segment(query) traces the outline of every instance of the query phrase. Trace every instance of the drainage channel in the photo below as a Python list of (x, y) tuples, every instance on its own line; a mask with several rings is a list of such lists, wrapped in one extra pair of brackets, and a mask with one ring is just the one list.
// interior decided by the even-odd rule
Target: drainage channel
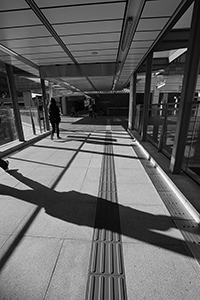
[(111, 141), (112, 133), (107, 130), (105, 138), (106, 143), (104, 148), (104, 152), (101, 169), (101, 175), (99, 185), (95, 225), (93, 236), (89, 269), (88, 279), (86, 293), (86, 300), (127, 300), (127, 296), (124, 265), (123, 258), (119, 213), (115, 169), (113, 151), (113, 147)]
[(155, 187), (159, 195), (169, 212), (173, 221), (178, 229), (180, 230), (185, 240), (187, 245), (191, 252), (193, 256), (197, 261), (200, 265), (200, 229), (199, 222), (196, 221), (196, 212), (193, 212), (186, 199), (182, 198), (182, 195), (178, 193), (178, 189), (171, 188), (171, 184), (167, 176), (163, 176), (163, 172), (159, 171), (161, 169), (150, 157), (137, 140), (134, 141), (136, 147), (132, 148), (139, 157), (145, 157), (149, 156), (148, 159), (141, 160), (141, 163)]

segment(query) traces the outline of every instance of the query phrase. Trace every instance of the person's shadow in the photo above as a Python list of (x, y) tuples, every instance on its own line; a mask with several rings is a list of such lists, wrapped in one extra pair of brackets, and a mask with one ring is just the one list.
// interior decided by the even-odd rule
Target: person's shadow
[(180, 239), (166, 234), (166, 232), (172, 228), (176, 228), (172, 220), (169, 216), (161, 215), (156, 215), (116, 203), (100, 198), (74, 191), (66, 192), (59, 192), (45, 186), (36, 181), (24, 176), (20, 173), (16, 171), (10, 171), (10, 174), (18, 180), (32, 189), (23, 190), (0, 184), (0, 190), (2, 195), (9, 195), (24, 201), (35, 204), (40, 208), (44, 208), (46, 213), (49, 215), (62, 220), (82, 226), (86, 226), (99, 229), (103, 229), (118, 233), (126, 237), (172, 251), (185, 255), (192, 256), (191, 252), (184, 250), (181, 246), (184, 242)]

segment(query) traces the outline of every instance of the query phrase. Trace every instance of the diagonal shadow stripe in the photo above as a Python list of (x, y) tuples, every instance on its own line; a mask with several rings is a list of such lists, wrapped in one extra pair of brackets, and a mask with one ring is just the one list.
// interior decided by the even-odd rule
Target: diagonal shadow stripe
[[(36, 217), (40, 211), (42, 207), (43, 206), (38, 206), (34, 211), (27, 222), (26, 223), (12, 243), (6, 252), (2, 257), (0, 261), (0, 272), (1, 272), (6, 263), (9, 259), (23, 238), (23, 237)], [(66, 166), (55, 181), (50, 188), (52, 190), (54, 189), (66, 171), (70, 166), (87, 140), (89, 138), (90, 134), (88, 134), (88, 135), (76, 151)], [(37, 185), (40, 189), (40, 184), (35, 181), (34, 182), (33, 186), (29, 185), (34, 189), (37, 188)], [(32, 180), (28, 181), (31, 182), (31, 181)], [(47, 188), (48, 190), (50, 189), (48, 188)]]

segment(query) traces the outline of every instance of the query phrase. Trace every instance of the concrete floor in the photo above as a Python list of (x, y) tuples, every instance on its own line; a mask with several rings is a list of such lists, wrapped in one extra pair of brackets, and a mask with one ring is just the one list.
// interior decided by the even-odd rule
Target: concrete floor
[[(106, 131), (112, 132), (112, 144), (116, 175), (118, 206), (119, 211), (126, 285), (126, 291), (124, 299), (154, 299), (187, 299), (198, 300), (200, 293), (200, 268), (198, 260), (192, 254), (182, 232), (175, 224), (183, 219), (193, 221), (191, 215), (186, 212), (184, 217), (173, 217), (163, 202), (160, 192), (153, 183), (145, 167), (145, 163), (150, 164), (143, 154), (138, 155), (138, 146), (124, 128), (120, 118), (101, 119), (77, 118), (62, 117), (61, 130), (61, 140), (51, 140), (49, 136), (9, 156), (10, 166), (10, 172), (0, 171), (0, 299), (9, 300), (53, 300), (57, 299), (78, 300), (85, 299), (91, 255), (91, 247), (93, 236), (102, 163), (104, 152)], [(105, 293), (101, 299), (110, 299)]]

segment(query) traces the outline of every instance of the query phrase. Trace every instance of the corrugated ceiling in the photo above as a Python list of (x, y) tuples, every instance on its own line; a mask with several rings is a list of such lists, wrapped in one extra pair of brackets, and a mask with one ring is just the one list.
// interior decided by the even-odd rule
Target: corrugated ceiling
[[(59, 83), (59, 79), (72, 85), (79, 90), (86, 92), (120, 90), (126, 87), (132, 74), (138, 67), (151, 48), (181, 8), (192, 1), (170, 0), (138, 0), (130, 1), (112, 0), (106, 1), (94, 0), (7, 0), (0, 0), (0, 60), (30, 73), (34, 76), (41, 76), (53, 82)], [(186, 28), (190, 27), (191, 10), (180, 23)], [(107, 64), (112, 66), (113, 72), (97, 72), (98, 68)], [(123, 37), (129, 29), (127, 43), (122, 52), (122, 45)], [(127, 20), (131, 20), (130, 27), (126, 28)], [(85, 70), (86, 65), (90, 71), (89, 76)]]

